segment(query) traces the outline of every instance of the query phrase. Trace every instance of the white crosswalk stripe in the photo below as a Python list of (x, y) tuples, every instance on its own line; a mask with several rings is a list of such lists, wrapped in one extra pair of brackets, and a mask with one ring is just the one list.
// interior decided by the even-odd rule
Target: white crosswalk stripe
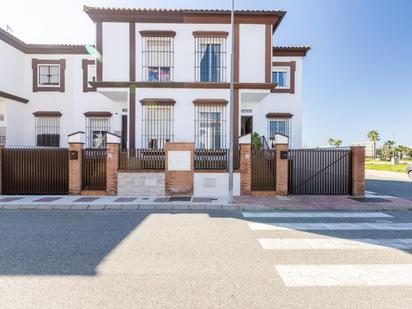
[(242, 212), (243, 217), (248, 218), (392, 218), (393, 216), (380, 212)]
[(401, 238), (397, 239), (340, 239), (336, 238), (320, 239), (316, 239), (306, 238), (302, 239), (286, 238), (277, 238), (273, 239), (258, 239), (262, 247), (267, 250), (371, 250), (398, 249), (407, 250), (412, 249), (412, 238), (404, 239)]
[[(332, 212), (308, 211), (286, 212), (276, 211), (274, 212), (242, 212), (243, 218), (249, 218), (248, 227), (254, 231), (266, 231), (265, 236), (268, 238), (259, 238), (258, 241), (264, 250), (271, 250), (275, 255), (282, 252), (282, 259), (285, 253), (295, 251), (294, 260), (302, 255), (302, 260), (289, 265), (273, 265), (286, 287), (322, 287), (357, 286), (361, 287), (370, 286), (412, 286), (412, 265), (408, 255), (404, 256), (402, 250), (412, 250), (412, 222), (396, 222), (395, 216), (381, 212)], [(306, 265), (304, 257), (308, 254), (312, 258), (318, 249), (320, 255), (323, 250), (343, 250), (340, 254), (346, 257), (341, 264), (335, 265), (333, 260), (329, 261), (323, 256), (318, 258), (325, 264)], [(400, 254), (399, 264), (371, 264), (369, 250), (379, 250), (376, 254), (383, 256), (390, 254)], [(300, 231), (318, 231), (313, 237), (293, 238), (294, 233)], [(382, 231), (379, 238), (370, 238), (371, 231)], [(386, 237), (386, 232), (399, 236), (399, 230), (406, 238)], [(333, 231), (341, 236), (328, 236), (328, 231)], [(259, 220), (266, 219), (265, 222), (253, 222), (253, 218)], [(295, 219), (295, 222), (286, 222), (282, 219)], [(317, 219), (316, 223), (307, 222), (313, 218)], [(324, 236), (320, 237), (321, 231), (325, 231)], [(365, 232), (367, 237), (361, 238)], [(310, 254), (303, 250), (310, 250)], [(353, 239), (350, 235), (354, 235)]]
[(301, 230), (305, 231), (312, 230), (412, 230), (412, 223), (248, 223), (251, 230), (269, 231), (270, 230)]
[(412, 286), (412, 264), (403, 264), (399, 265), (391, 264), (385, 264), (381, 265), (275, 265), (276, 269), (287, 287), (311, 287), (315, 286), (319, 287), (336, 286)]

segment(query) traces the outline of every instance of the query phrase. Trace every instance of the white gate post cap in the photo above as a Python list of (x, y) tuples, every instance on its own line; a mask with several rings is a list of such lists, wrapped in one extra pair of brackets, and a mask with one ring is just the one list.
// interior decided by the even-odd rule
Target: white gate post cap
[(239, 139), (239, 144), (251, 144), (251, 134), (246, 134), (248, 135), (241, 136)]
[(107, 138), (106, 140), (107, 144), (120, 144), (121, 140), (120, 136), (117, 135), (109, 132), (107, 134)]
[(289, 144), (289, 138), (287, 136), (279, 134), (275, 134), (275, 144)]
[(70, 144), (75, 143), (80, 144), (84, 144), (85, 142), (85, 133), (82, 131), (78, 131), (68, 135), (68, 143)]

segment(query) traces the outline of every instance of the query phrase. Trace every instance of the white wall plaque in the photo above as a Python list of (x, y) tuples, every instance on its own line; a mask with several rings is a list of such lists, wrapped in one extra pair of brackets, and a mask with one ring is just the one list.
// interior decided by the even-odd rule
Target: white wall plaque
[(169, 151), (168, 154), (168, 170), (171, 171), (190, 171), (191, 169), (191, 151)]

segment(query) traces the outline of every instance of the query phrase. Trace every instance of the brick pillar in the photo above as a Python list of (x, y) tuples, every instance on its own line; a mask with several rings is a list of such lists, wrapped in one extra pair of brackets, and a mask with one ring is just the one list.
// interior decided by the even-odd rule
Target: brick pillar
[(241, 144), (240, 147), (240, 194), (243, 195), (251, 195), (251, 144)]
[(77, 132), (69, 135), (69, 195), (80, 195), (82, 190), (82, 160), (84, 144), (84, 132)]
[(286, 155), (286, 158), (282, 158), (282, 153), (288, 152), (288, 144), (286, 144), (280, 143), (275, 145), (276, 157), (276, 163), (275, 161), (276, 167), (276, 194), (279, 195), (287, 195), (288, 193), (288, 160)]
[(352, 196), (365, 196), (365, 147), (361, 146), (352, 146), (351, 149), (352, 172)]
[(176, 196), (176, 195), (191, 196), (194, 190), (194, 143), (165, 143), (165, 187), (167, 195)]
[(120, 137), (111, 133), (107, 133), (107, 155), (106, 178), (106, 190), (108, 195), (117, 195), (118, 189), (118, 175), (119, 155), (119, 151)]

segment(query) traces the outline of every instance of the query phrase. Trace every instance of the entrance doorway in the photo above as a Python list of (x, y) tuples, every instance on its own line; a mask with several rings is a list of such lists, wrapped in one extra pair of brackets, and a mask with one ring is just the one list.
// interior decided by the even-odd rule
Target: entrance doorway
[(248, 135), (246, 134), (251, 134), (253, 131), (253, 117), (251, 116), (242, 116), (241, 119), (241, 136)]

